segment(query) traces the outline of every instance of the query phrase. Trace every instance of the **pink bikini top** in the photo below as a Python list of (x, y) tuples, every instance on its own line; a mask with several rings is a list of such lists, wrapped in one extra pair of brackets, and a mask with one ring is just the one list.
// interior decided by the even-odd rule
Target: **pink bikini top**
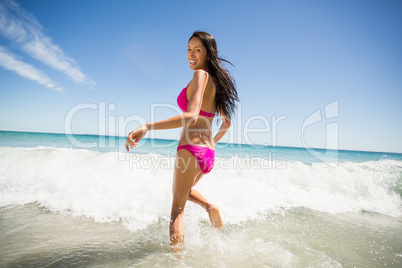
[[(188, 86), (182, 90), (177, 99), (177, 102), (180, 109), (184, 112), (188, 111), (187, 110), (188, 104), (189, 102), (186, 96), (186, 94)], [(199, 115), (207, 117), (214, 117), (215, 114), (212, 114), (204, 111), (200, 109), (199, 114)]]

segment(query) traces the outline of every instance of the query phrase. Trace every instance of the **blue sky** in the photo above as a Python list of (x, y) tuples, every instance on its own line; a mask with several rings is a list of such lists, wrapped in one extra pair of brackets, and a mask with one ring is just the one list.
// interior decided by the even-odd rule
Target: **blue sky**
[[(188, 67), (186, 49), (188, 39), (194, 30), (204, 30), (215, 36), (220, 54), (236, 66), (226, 66), (236, 80), (241, 103), (232, 128), (222, 141), (287, 146), (326, 148), (373, 151), (402, 152), (402, 49), (402, 1), (181, 1), (21, 1), (0, 0), (0, 130), (8, 130), (64, 133), (68, 127), (73, 133), (125, 135), (143, 121), (160, 120), (177, 114), (176, 98), (180, 91), (191, 80), (192, 72)], [(150, 137), (178, 139), (179, 129), (152, 133)]]

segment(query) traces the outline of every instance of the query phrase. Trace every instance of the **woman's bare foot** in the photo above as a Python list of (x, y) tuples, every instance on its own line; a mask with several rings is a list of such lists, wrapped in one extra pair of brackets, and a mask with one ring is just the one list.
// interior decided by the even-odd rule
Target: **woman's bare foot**
[(212, 225), (217, 231), (222, 228), (223, 224), (219, 209), (219, 208), (213, 205), (212, 205), (206, 208), (207, 213), (208, 212), (210, 220)]

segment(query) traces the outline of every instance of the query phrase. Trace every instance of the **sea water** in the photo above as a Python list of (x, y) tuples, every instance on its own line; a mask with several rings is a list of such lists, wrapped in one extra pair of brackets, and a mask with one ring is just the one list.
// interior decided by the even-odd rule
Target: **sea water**
[(225, 225), (218, 233), (212, 229), (206, 211), (189, 201), (184, 214), (185, 240), (181, 253), (171, 253), (168, 233), (174, 160), (177, 141), (143, 139), (138, 147), (129, 153), (125, 152), (123, 137), (113, 137), (0, 131), (0, 267), (383, 267), (402, 267), (402, 154), (370, 152), (344, 151), (253, 145), (217, 144), (215, 168), (195, 186), (208, 200), (219, 207)]

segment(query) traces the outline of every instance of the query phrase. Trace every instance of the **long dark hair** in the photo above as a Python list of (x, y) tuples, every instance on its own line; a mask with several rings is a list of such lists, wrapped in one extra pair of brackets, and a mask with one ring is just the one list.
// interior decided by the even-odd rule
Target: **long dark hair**
[(218, 52), (216, 42), (214, 37), (210, 34), (203, 31), (195, 31), (188, 41), (197, 36), (202, 42), (207, 51), (208, 65), (208, 71), (215, 83), (216, 89), (215, 102), (216, 100), (216, 110), (220, 115), (222, 119), (226, 121), (231, 120), (231, 116), (233, 115), (236, 108), (236, 104), (239, 100), (237, 93), (235, 81), (226, 69), (222, 66), (221, 61), (226, 62), (234, 66), (233, 64), (226, 60), (218, 56)]

